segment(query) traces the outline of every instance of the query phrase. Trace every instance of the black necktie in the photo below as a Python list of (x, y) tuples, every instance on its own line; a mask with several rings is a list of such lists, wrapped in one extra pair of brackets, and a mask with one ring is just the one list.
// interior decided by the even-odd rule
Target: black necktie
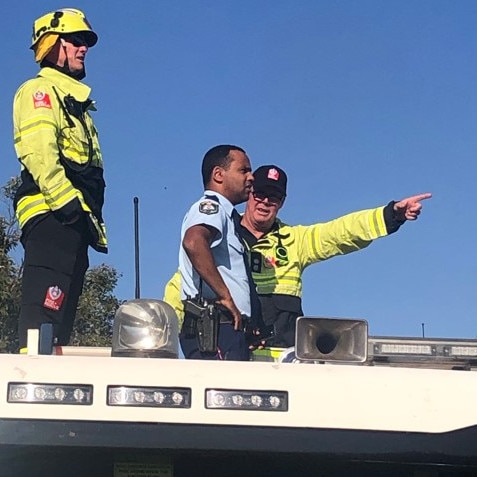
[(254, 326), (258, 326), (261, 320), (261, 307), (260, 302), (254, 281), (252, 275), (249, 262), (247, 250), (248, 250), (248, 246), (240, 233), (241, 229), (241, 217), (237, 210), (233, 208), (232, 217), (234, 224), (236, 234), (243, 246), (245, 251), (243, 255), (244, 262), (249, 284), (250, 290), (251, 312), (251, 321)]

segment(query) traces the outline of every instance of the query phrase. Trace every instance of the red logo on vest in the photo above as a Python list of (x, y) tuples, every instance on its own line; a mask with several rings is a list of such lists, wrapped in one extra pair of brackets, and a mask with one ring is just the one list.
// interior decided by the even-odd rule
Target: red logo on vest
[(52, 286), (48, 288), (45, 298), (43, 306), (50, 309), (57, 311), (61, 308), (65, 295), (63, 291), (57, 286)]
[(264, 266), (267, 268), (276, 268), (277, 266), (277, 261), (275, 257), (271, 256), (266, 256), (264, 259)]
[(41, 91), (37, 91), (37, 92), (33, 94), (33, 104), (35, 109), (40, 108), (45, 108), (52, 109), (51, 103), (49, 95)]

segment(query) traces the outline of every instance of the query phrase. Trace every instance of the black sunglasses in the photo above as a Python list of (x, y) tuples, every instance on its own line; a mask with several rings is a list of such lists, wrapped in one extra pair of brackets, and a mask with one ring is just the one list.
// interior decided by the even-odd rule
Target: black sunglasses
[(263, 192), (253, 191), (252, 194), (254, 199), (258, 202), (264, 202), (268, 198), (268, 202), (272, 205), (280, 205), (284, 197), (273, 194), (271, 194)]
[(88, 46), (88, 43), (85, 36), (78, 34), (72, 34), (70, 35), (65, 35), (61, 37), (67, 42), (70, 43), (75, 47)]

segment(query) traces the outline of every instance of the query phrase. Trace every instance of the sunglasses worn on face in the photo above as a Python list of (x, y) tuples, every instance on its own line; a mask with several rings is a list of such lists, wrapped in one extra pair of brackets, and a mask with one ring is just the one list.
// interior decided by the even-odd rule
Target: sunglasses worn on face
[(268, 199), (268, 203), (276, 206), (280, 205), (282, 201), (282, 197), (276, 195), (270, 194), (263, 192), (259, 192), (253, 191), (255, 192), (252, 192), (253, 197), (256, 201), (261, 203)]
[(88, 42), (87, 42), (85, 37), (81, 35), (68, 35), (63, 37), (66, 42), (71, 43), (74, 47), (88, 46)]

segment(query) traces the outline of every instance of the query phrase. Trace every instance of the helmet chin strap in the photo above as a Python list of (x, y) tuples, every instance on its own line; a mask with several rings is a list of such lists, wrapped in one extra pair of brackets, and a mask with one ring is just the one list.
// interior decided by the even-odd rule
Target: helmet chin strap
[(73, 78), (78, 80), (82, 80), (86, 75), (85, 68), (84, 64), (82, 70), (75, 73), (70, 70), (69, 65), (65, 42), (64, 38), (60, 38), (61, 46), (64, 52), (65, 60), (63, 66), (56, 65), (56, 69), (69, 76)]

